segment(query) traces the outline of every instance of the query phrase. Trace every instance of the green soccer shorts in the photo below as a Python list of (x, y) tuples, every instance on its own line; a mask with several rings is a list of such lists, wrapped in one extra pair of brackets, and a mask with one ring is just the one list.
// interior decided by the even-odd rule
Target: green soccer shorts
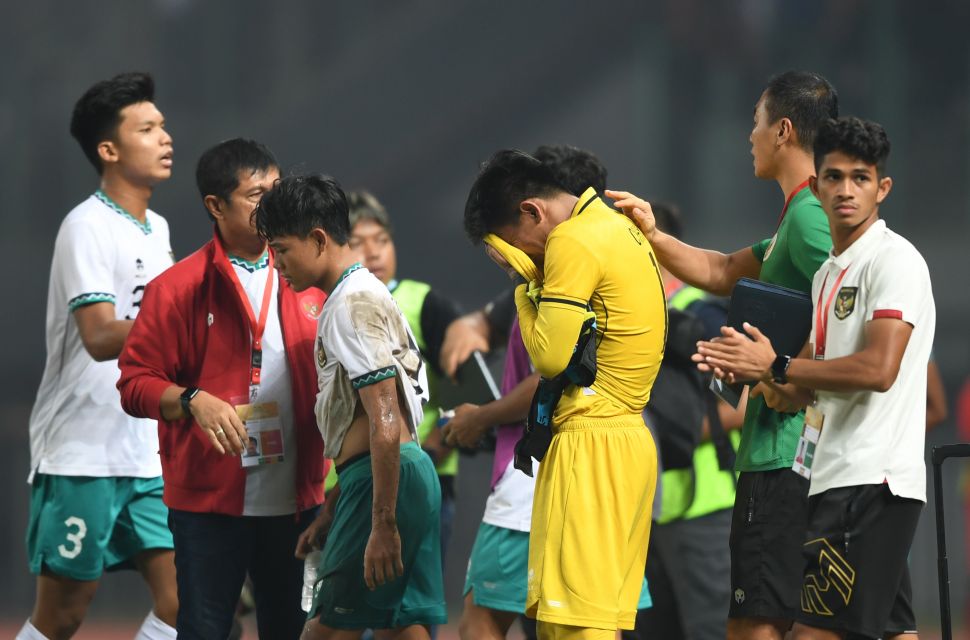
[(173, 549), (173, 538), (168, 526), (168, 509), (162, 501), (163, 484), (161, 478), (63, 476), (36, 474), (32, 484), (29, 521), (26, 539), (30, 572), (38, 576), (45, 567), (56, 575), (84, 581), (97, 580), (103, 572), (132, 567), (131, 560), (140, 552), (151, 549)]
[(323, 550), (309, 619), (319, 619), (321, 624), (338, 629), (386, 629), (418, 624), (424, 625), (443, 624), (447, 620), (442, 578), (440, 547), (440, 486), (433, 463), (415, 442), (408, 442), (400, 447), (400, 471), (396, 512), (396, 519), (402, 547), (403, 575), (371, 591), (364, 581), (363, 560), (372, 525), (373, 481), (370, 455), (353, 461), (339, 471), (340, 492), (333, 521)]

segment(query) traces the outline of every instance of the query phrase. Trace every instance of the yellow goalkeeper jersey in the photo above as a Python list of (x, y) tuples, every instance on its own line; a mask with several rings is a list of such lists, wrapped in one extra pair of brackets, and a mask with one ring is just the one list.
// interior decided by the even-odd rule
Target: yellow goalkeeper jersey
[(516, 290), (516, 300), (523, 340), (535, 367), (543, 376), (552, 377), (563, 371), (571, 358), (589, 304), (597, 317), (597, 372), (595, 382), (588, 388), (568, 387), (554, 413), (554, 425), (576, 418), (607, 418), (641, 413), (647, 402), (663, 356), (667, 329), (666, 300), (658, 264), (649, 242), (628, 218), (612, 209), (590, 188), (579, 198), (570, 218), (557, 226), (548, 237), (544, 260), (542, 291), (538, 308), (528, 296), (524, 284)]

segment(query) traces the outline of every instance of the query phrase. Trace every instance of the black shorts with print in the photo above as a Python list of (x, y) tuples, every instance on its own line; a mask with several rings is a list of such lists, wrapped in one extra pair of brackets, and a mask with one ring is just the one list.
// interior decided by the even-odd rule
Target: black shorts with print
[(842, 487), (829, 490), (809, 498), (809, 519), (803, 552), (806, 563), (801, 595), (801, 610), (795, 619), (804, 625), (845, 632), (851, 638), (875, 638), (907, 632), (915, 632), (916, 626), (911, 604), (911, 590), (908, 568), (908, 555), (923, 504), (921, 501), (893, 496), (887, 484)]

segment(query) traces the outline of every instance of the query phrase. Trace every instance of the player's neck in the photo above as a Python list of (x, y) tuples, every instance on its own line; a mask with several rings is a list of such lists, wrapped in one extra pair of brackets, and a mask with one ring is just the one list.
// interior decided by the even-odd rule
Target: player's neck
[(350, 268), (355, 264), (359, 262), (358, 254), (347, 246), (342, 247), (334, 247), (335, 254), (331, 259), (331, 265), (316, 286), (330, 294)]
[(110, 199), (120, 206), (130, 215), (140, 222), (145, 222), (148, 204), (152, 194), (152, 187), (133, 184), (114, 173), (106, 172), (102, 177), (100, 188)]
[(854, 227), (836, 227), (830, 229), (833, 246), (833, 255), (839, 256), (851, 247), (879, 218), (877, 208), (873, 213), (862, 222)]
[(780, 163), (779, 169), (775, 179), (781, 189), (786, 200), (802, 184), (815, 174), (814, 162), (812, 156), (800, 150), (790, 152), (790, 157), (786, 158), (784, 162)]

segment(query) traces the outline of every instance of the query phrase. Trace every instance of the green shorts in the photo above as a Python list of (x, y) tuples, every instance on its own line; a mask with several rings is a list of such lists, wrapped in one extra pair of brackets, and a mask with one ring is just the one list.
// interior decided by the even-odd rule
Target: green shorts
[(474, 542), (468, 565), (464, 590), (465, 597), (472, 591), (474, 604), (488, 609), (518, 613), (524, 613), (527, 588), (529, 533), (500, 527), (482, 522)]
[[(479, 528), (469, 560), (464, 591), (465, 596), (472, 592), (474, 605), (494, 610), (524, 614), (527, 594), (527, 585), (529, 533), (496, 526), (482, 522)], [(637, 609), (646, 609), (653, 606), (646, 578), (644, 579)]]
[(402, 547), (403, 575), (371, 591), (364, 582), (363, 559), (372, 524), (373, 479), (369, 454), (351, 462), (339, 474), (340, 491), (333, 522), (322, 553), (318, 581), (308, 619), (318, 618), (321, 624), (338, 629), (384, 629), (419, 624), (444, 624), (447, 620), (443, 587), (440, 548), (440, 487), (433, 463), (415, 442), (408, 442), (400, 447), (400, 470), (396, 517)]
[(30, 572), (38, 576), (45, 567), (56, 575), (85, 581), (98, 579), (105, 570), (132, 568), (131, 559), (142, 551), (150, 549), (173, 549), (173, 539), (168, 524), (168, 509), (162, 501), (163, 484), (161, 478), (63, 476), (36, 474), (32, 484), (29, 520), (26, 539)]

